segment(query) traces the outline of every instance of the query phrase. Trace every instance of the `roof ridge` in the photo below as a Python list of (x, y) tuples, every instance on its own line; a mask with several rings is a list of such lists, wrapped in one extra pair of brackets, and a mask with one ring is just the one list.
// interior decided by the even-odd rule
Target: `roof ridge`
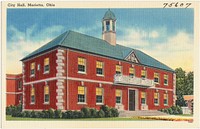
[(69, 34), (71, 30), (69, 30), (63, 33), (67, 33), (63, 36), (63, 39), (57, 44), (62, 45), (63, 42)]

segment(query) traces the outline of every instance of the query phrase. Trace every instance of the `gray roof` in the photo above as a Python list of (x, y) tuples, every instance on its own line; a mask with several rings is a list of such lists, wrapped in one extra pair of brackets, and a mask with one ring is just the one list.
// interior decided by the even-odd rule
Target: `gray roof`
[(108, 10), (105, 14), (103, 18), (103, 20), (116, 20), (115, 14), (109, 9)]
[(57, 47), (62, 47), (74, 49), (91, 53), (96, 54), (103, 56), (109, 57), (121, 60), (123, 60), (133, 51), (139, 61), (139, 65), (140, 64), (166, 70), (170, 71), (174, 71), (174, 70), (164, 64), (160, 62), (148, 55), (139, 50), (134, 49), (120, 45), (116, 44), (116, 46), (111, 45), (107, 42), (104, 40), (90, 36), (76, 32), (70, 30), (62, 34), (43, 46), (36, 50), (31, 53), (22, 59), (22, 61), (39, 54), (50, 50)]

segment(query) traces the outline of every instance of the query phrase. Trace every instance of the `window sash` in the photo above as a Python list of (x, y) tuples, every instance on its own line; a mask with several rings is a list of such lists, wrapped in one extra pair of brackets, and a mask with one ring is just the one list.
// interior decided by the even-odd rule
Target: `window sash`
[(122, 93), (122, 91), (117, 89), (116, 90), (116, 97), (121, 97)]
[(121, 104), (121, 96), (116, 96), (116, 102), (117, 104)]
[(103, 69), (103, 62), (97, 61), (96, 62), (96, 68), (100, 68)]
[(80, 95), (84, 95), (85, 93), (85, 87), (81, 86), (78, 86), (78, 94)]
[(86, 59), (82, 58), (78, 58), (78, 65), (83, 65), (84, 67), (86, 63)]
[(103, 75), (103, 69), (101, 68), (96, 68), (96, 74)]
[(31, 96), (35, 95), (35, 88), (31, 88)]
[(31, 95), (31, 103), (35, 103), (35, 95)]
[(141, 104), (146, 104), (146, 98), (141, 98)]
[(31, 70), (35, 69), (35, 63), (31, 63)]
[(85, 102), (85, 95), (81, 94), (78, 94), (78, 102)]
[(157, 99), (159, 95), (157, 94), (159, 93), (154, 93), (154, 99)]
[(96, 95), (96, 103), (103, 103), (103, 96), (101, 95)]
[(102, 97), (103, 93), (103, 89), (101, 88), (96, 88), (96, 95), (101, 95)]
[(46, 85), (44, 88), (44, 94), (49, 94), (49, 86)]
[(49, 65), (49, 58), (45, 58), (44, 61), (44, 66)]
[(116, 65), (116, 72), (117, 72), (121, 73), (122, 69), (122, 66), (118, 65)]
[(49, 96), (50, 98), (49, 94), (45, 94), (44, 98), (45, 97), (44, 101), (45, 99), (45, 103), (48, 103), (49, 101)]
[(143, 70), (141, 72), (141, 77), (146, 78), (146, 72), (147, 71)]
[(146, 98), (146, 92), (141, 92), (141, 98)]

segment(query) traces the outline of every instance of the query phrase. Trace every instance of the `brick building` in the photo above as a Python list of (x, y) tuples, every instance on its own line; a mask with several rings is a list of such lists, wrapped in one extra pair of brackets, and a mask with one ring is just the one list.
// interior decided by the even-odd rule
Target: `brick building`
[(6, 74), (6, 106), (15, 105), (15, 106), (22, 102), (22, 97), (23, 99), (22, 93), (23, 85), (22, 78), (22, 74)]
[(102, 20), (102, 39), (97, 38), (76, 32), (70, 30), (62, 34), (40, 48), (26, 56), (21, 60), (23, 63), (23, 79), (24, 83), (23, 94), (23, 110), (42, 110), (51, 108), (65, 110), (79, 110), (85, 106), (99, 109), (101, 105), (106, 105), (117, 108), (120, 110), (127, 110), (131, 111), (140, 110), (153, 110), (171, 107), (175, 102), (175, 78), (174, 70), (139, 50), (120, 45), (116, 43), (116, 17), (112, 11), (108, 10), (105, 14)]

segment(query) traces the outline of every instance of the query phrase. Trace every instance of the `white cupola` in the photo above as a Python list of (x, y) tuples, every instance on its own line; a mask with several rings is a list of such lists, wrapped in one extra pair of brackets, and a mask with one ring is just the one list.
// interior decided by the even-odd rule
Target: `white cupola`
[(102, 36), (103, 40), (107, 41), (108, 43), (115, 46), (116, 44), (116, 18), (113, 12), (109, 9), (108, 10), (105, 14), (102, 20)]

